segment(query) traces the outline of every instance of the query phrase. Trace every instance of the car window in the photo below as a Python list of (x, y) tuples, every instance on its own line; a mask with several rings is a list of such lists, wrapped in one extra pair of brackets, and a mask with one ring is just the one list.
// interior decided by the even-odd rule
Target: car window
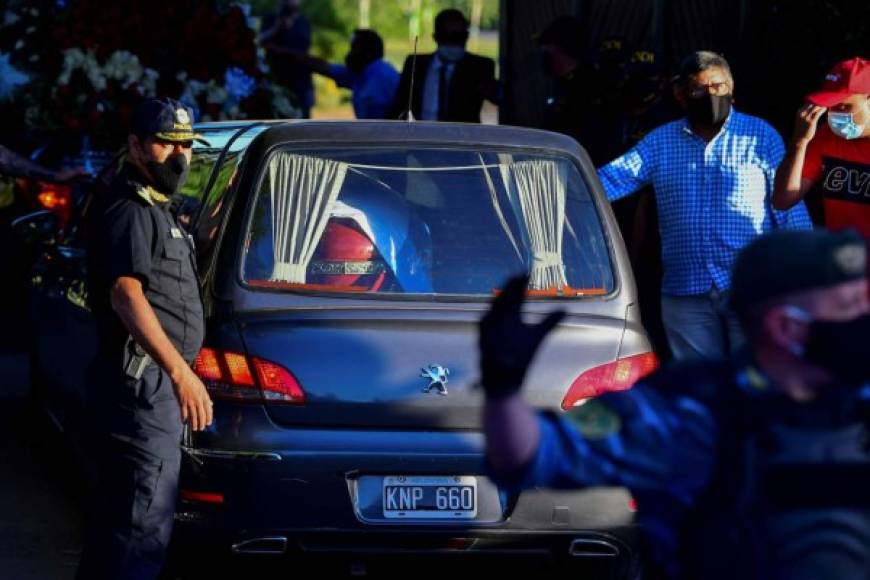
[(190, 171), (186, 181), (173, 200), (176, 216), (182, 226), (189, 229), (195, 216), (198, 212), (212, 173), (219, 159), (221, 150), (202, 147), (195, 147), (193, 153), (190, 164)]
[(216, 170), (213, 184), (204, 195), (196, 198), (196, 207), (191, 207), (190, 211), (196, 210), (194, 217), (195, 222), (191, 230), (195, 239), (200, 268), (208, 268), (211, 257), (214, 252), (218, 233), (226, 214), (227, 202), (235, 187), (241, 163), (246, 149), (257, 135), (264, 130), (266, 126), (252, 126), (228, 144), (224, 156)]
[(531, 295), (570, 298), (610, 294), (615, 284), (607, 244), (595, 204), (577, 167), (567, 158), (534, 154), (444, 149), (378, 150), (349, 149), (305, 152), (286, 150), (272, 153), (264, 168), (244, 243), (243, 279), (249, 286), (266, 290), (386, 295), (390, 294), (492, 296), (511, 275), (529, 271)]

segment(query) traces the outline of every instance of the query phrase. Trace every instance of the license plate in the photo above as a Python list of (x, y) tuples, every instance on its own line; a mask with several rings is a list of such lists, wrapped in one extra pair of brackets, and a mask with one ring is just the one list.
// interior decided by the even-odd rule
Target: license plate
[(383, 512), (385, 518), (406, 519), (424, 518), (439, 519), (473, 519), (477, 514), (477, 482), (474, 476), (388, 476), (383, 479)]

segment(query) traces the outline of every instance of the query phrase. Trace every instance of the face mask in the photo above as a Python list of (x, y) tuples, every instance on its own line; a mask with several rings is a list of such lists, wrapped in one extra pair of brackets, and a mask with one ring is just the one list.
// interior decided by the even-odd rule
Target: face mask
[(870, 313), (850, 320), (842, 321), (829, 321), (815, 320), (810, 324), (809, 337), (804, 349), (804, 358), (815, 365), (825, 369), (843, 381), (859, 383), (870, 381), (870, 320)]
[(839, 137), (848, 140), (855, 139), (861, 137), (864, 131), (864, 126), (856, 124), (853, 119), (853, 113), (843, 113), (829, 112), (827, 116), (828, 124), (833, 133)]
[(732, 95), (708, 95), (698, 98), (690, 98), (687, 102), (687, 118), (694, 124), (709, 127), (718, 125), (726, 120), (730, 112), (733, 99)]
[(463, 59), (465, 55), (465, 48), (461, 46), (449, 45), (442, 45), (438, 47), (437, 53), (440, 59), (449, 63), (455, 63)]
[(154, 160), (149, 160), (146, 165), (152, 179), (154, 187), (160, 192), (166, 195), (172, 196), (183, 186), (187, 179), (190, 168), (185, 155), (178, 154), (170, 157), (163, 163), (159, 163)]

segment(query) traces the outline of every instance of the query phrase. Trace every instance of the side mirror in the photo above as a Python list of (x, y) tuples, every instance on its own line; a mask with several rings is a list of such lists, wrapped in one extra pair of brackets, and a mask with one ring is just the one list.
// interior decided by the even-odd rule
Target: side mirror
[(59, 231), (59, 220), (57, 215), (53, 212), (45, 210), (42, 210), (19, 217), (11, 222), (12, 231), (26, 244), (39, 243), (49, 244), (54, 242)]

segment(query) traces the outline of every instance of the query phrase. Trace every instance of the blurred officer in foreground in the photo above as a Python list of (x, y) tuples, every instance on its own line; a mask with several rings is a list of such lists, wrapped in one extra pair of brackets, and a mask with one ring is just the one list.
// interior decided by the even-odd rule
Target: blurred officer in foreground
[(177, 101), (150, 99), (135, 108), (124, 168), (95, 202), (88, 229), (89, 298), (97, 323), (101, 349), (89, 376), (89, 401), (95, 440), (93, 452), (99, 468), (100, 481), (90, 531), (77, 576), (81, 580), (114, 579), (154, 579), (161, 572), (171, 533), (177, 494), (183, 424), (187, 421), (194, 430), (203, 430), (212, 420), (212, 402), (203, 384), (190, 367), (201, 346), (205, 330), (193, 244), (172, 213), (170, 198), (179, 191), (188, 176), (193, 141), (203, 139), (192, 130), (190, 110)]
[(732, 299), (749, 340), (745, 352), (723, 361), (681, 361), (648, 377), (631, 390), (590, 400), (562, 416), (532, 411), (519, 394), (524, 375), (539, 345), (564, 314), (556, 311), (539, 324), (525, 324), (521, 316), (526, 279), (514, 279), (481, 322), (480, 337), (482, 382), (487, 400), (484, 412), (488, 462), (494, 479), (507, 490), (537, 487), (626, 486), (635, 497), (646, 538), (646, 578), (753, 579), (870, 578), (870, 458), (867, 445), (870, 402), (870, 316), (863, 240), (854, 232), (780, 231), (757, 238), (740, 255), (735, 266)]

